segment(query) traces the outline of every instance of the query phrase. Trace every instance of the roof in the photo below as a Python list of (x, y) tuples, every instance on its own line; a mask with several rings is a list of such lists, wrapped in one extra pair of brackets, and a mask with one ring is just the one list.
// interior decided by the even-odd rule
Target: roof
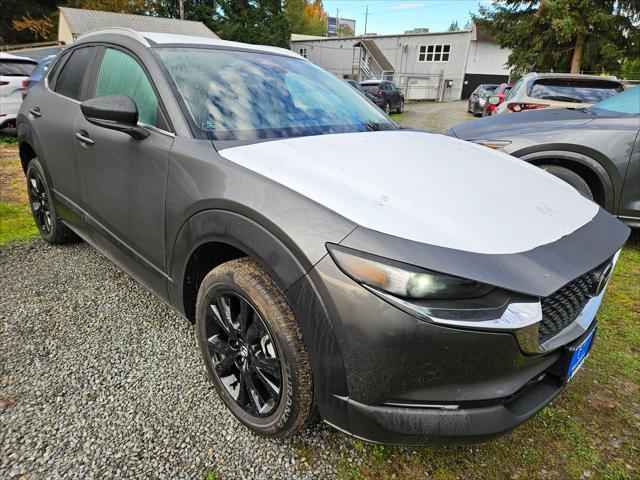
[(2, 52), (0, 52), (0, 60), (24, 61), (28, 61), (30, 62), (37, 63), (36, 61), (30, 58)]
[(365, 35), (345, 37), (320, 37), (312, 39), (303, 39), (291, 38), (291, 42), (339, 41), (370, 39), (389, 38), (412, 37), (423, 37), (445, 35), (470, 35), (472, 30), (459, 30), (457, 31), (431, 32), (425, 33), (409, 33), (387, 34), (382, 34), (380, 35), (368, 33)]
[(89, 41), (93, 37), (108, 34), (113, 34), (126, 36), (134, 39), (148, 47), (152, 47), (151, 42), (155, 45), (213, 46), (234, 49), (238, 49), (277, 54), (302, 59), (304, 58), (288, 49), (270, 46), (256, 45), (222, 40), (218, 38), (208, 38), (189, 35), (183, 35), (149, 32), (137, 32), (130, 29), (122, 28), (110, 28), (90, 32), (82, 36), (80, 40)]
[(72, 34), (76, 36), (95, 30), (113, 27), (120, 27), (138, 31), (165, 33), (186, 34), (193, 36), (209, 38), (217, 38), (219, 37), (201, 22), (156, 17), (145, 15), (139, 15), (80, 9), (59, 7), (61, 14), (64, 18)]
[(297, 34), (293, 33), (290, 36), (290, 41), (295, 41), (316, 40), (320, 40), (325, 38), (326, 37), (318, 36), (301, 34)]
[(560, 73), (546, 73), (530, 72), (524, 76), (539, 78), (572, 78), (590, 80), (603, 80), (618, 81), (617, 77), (613, 76), (592, 75), (584, 74)]

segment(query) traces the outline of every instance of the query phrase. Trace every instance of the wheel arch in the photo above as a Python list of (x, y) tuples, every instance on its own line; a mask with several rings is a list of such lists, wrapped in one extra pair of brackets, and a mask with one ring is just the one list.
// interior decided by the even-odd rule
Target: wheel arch
[(581, 176), (589, 186), (594, 195), (594, 201), (611, 213), (615, 213), (616, 197), (616, 191), (612, 177), (616, 173), (608, 171), (605, 167), (609, 163), (608, 159), (597, 161), (601, 154), (595, 152), (591, 155), (569, 150), (549, 149), (547, 150), (514, 152), (513, 155), (536, 166), (547, 165), (554, 165), (561, 166), (570, 170)]
[(212, 209), (198, 212), (191, 216), (181, 227), (174, 242), (167, 262), (170, 268), (169, 275), (174, 285), (173, 292), (170, 296), (172, 301), (189, 320), (193, 321), (189, 305), (193, 300), (183, 295), (192, 287), (197, 295), (198, 283), (189, 288), (189, 282), (193, 282), (194, 268), (200, 269), (208, 267), (212, 268), (231, 259), (247, 256), (259, 263), (269, 274), (284, 292), (307, 272), (303, 265), (284, 243), (267, 229), (253, 220), (243, 215), (227, 210)]
[(169, 295), (172, 305), (193, 322), (195, 310), (195, 299), (193, 295), (197, 296), (199, 276), (225, 261), (245, 256), (250, 257), (263, 267), (282, 290), (302, 330), (304, 344), (310, 356), (314, 379), (314, 393), (320, 413), (326, 420), (342, 424), (346, 421), (344, 406), (337, 398), (348, 394), (344, 365), (338, 342), (323, 300), (306, 273), (313, 267), (304, 259), (299, 259), (279, 238), (257, 222), (243, 215), (227, 210), (205, 210), (192, 215), (183, 225), (176, 237), (168, 262), (170, 269)]

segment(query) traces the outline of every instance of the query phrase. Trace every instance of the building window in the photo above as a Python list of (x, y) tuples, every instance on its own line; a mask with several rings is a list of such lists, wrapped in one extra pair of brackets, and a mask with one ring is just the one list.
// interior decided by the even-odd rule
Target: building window
[(418, 62), (448, 62), (450, 55), (450, 44), (444, 45), (440, 44), (438, 45), (423, 45), (419, 46)]
[(299, 53), (302, 57), (307, 58), (307, 49), (305, 48), (300, 48), (299, 51)]

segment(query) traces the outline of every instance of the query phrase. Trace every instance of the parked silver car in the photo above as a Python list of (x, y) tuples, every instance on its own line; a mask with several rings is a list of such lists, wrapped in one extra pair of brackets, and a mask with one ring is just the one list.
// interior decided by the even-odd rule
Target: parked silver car
[(503, 102), (497, 107), (493, 113), (495, 115), (547, 108), (587, 108), (596, 103), (624, 90), (623, 84), (614, 77), (607, 77), (591, 75), (548, 73), (529, 73), (517, 81)]

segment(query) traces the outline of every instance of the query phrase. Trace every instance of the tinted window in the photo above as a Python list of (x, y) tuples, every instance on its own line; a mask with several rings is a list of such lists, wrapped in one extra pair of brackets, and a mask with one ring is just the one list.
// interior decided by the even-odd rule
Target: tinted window
[(278, 138), (360, 131), (387, 130), (397, 128), (378, 109), (342, 81), (308, 61), (287, 56), (251, 52), (188, 48), (159, 48), (158, 52), (177, 87), (195, 124), (207, 138), (222, 140), (251, 140), (265, 138)]
[(139, 63), (130, 55), (118, 50), (106, 48), (100, 68), (96, 85), (95, 97), (114, 95), (126, 95), (133, 99), (137, 106), (139, 123), (156, 126), (157, 122), (158, 101), (152, 86), (145, 72)]
[(372, 93), (383, 89), (382, 85), (378, 83), (374, 83), (376, 84), (362, 84), (363, 87), (366, 92)]
[(498, 85), (482, 85), (478, 88), (480, 88), (480, 95), (487, 96), (488, 96), (495, 90)]
[(67, 62), (63, 65), (61, 70), (56, 79), (54, 89), (57, 93), (77, 100), (81, 100), (83, 81), (87, 73), (88, 68), (92, 60), (95, 52), (95, 48), (89, 47), (78, 49), (72, 52), (70, 57)]
[(529, 97), (567, 102), (582, 103), (595, 103), (605, 99), (623, 90), (622, 87), (616, 83), (605, 81), (580, 81), (568, 80), (542, 79), (534, 82), (529, 95)]
[(32, 73), (36, 66), (36, 64), (32, 62), (21, 61), (11, 60), (0, 60), (0, 75), (5, 76), (28, 76)]
[(591, 109), (598, 110), (605, 110), (608, 112), (630, 115), (640, 115), (640, 87), (636, 86), (600, 102), (592, 106)]

